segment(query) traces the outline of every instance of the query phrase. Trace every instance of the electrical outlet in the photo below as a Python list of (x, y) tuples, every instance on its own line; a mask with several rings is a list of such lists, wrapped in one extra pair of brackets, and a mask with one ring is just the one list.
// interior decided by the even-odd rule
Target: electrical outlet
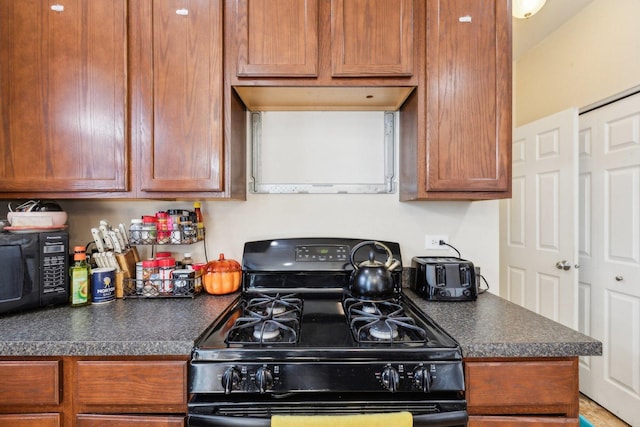
[(448, 243), (448, 235), (426, 235), (425, 238), (425, 249), (446, 249), (446, 247), (445, 246), (440, 244), (440, 240)]

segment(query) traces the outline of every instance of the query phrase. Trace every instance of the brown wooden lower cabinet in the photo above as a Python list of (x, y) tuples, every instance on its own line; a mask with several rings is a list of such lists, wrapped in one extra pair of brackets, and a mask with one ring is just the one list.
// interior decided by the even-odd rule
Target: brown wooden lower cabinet
[(60, 414), (54, 413), (41, 413), (37, 414), (4, 414), (0, 415), (0, 427), (61, 427), (61, 423)]
[(547, 417), (519, 416), (470, 416), (467, 426), (470, 427), (490, 427), (494, 426), (507, 427), (541, 427), (564, 426), (579, 426), (579, 418)]
[(127, 357), (65, 357), (17, 358), (0, 357), (0, 427), (138, 427), (142, 426), (165, 427), (185, 427), (187, 412), (187, 369), (188, 357), (163, 356)]
[(508, 426), (562, 426), (579, 424), (579, 391), (578, 360), (577, 356), (567, 358), (535, 358), (465, 359), (466, 396), (470, 418), (469, 427)]
[(106, 415), (84, 414), (79, 414), (76, 418), (76, 427), (165, 427), (182, 427), (186, 426), (185, 417), (175, 416), (159, 416), (137, 415)]

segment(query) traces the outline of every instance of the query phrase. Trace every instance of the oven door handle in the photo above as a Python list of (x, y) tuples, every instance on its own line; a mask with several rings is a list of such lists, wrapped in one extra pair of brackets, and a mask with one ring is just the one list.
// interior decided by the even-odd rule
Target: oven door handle
[(435, 414), (413, 415), (413, 427), (419, 427), (427, 426), (430, 427), (449, 427), (466, 426), (468, 419), (468, 415), (466, 411), (454, 411), (450, 412), (446, 412)]
[[(234, 427), (271, 427), (270, 419), (258, 418), (240, 417), (209, 415), (188, 415), (188, 427), (219, 427), (223, 426)], [(413, 415), (413, 427), (452, 427), (465, 426), (468, 420), (468, 415), (466, 411), (454, 411), (436, 414)]]

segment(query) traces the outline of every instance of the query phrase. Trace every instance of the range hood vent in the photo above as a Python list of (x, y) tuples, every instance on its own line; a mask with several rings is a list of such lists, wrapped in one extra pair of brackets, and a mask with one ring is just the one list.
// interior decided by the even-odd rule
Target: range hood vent
[(235, 90), (250, 111), (397, 111), (414, 89), (414, 86), (404, 87), (302, 87), (249, 86), (235, 86)]

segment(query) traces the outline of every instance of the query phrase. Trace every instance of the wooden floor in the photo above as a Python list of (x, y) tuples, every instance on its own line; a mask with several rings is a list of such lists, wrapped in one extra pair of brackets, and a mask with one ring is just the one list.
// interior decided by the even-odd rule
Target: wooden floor
[(629, 425), (618, 418), (585, 396), (580, 394), (579, 404), (580, 410), (580, 414), (596, 427), (628, 427)]

